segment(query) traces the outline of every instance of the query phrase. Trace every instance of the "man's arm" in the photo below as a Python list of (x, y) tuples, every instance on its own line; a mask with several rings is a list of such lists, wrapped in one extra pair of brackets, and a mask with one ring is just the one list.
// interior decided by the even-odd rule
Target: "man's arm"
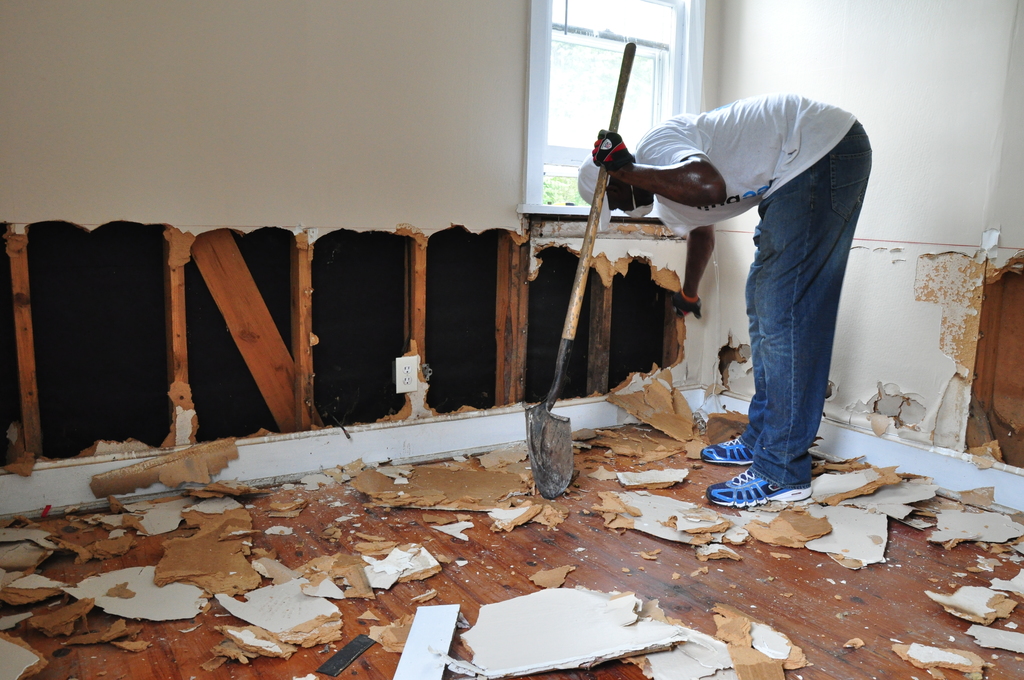
[(608, 171), (611, 176), (634, 186), (639, 187), (672, 201), (690, 206), (700, 207), (724, 203), (726, 199), (726, 184), (724, 179), (715, 167), (707, 160), (699, 157), (690, 157), (675, 165), (663, 167), (628, 163), (616, 170)]
[(709, 225), (696, 228), (690, 231), (687, 237), (687, 250), (684, 280), (682, 291), (685, 296), (692, 299), (697, 297), (699, 285), (714, 248), (715, 240), (714, 225)]

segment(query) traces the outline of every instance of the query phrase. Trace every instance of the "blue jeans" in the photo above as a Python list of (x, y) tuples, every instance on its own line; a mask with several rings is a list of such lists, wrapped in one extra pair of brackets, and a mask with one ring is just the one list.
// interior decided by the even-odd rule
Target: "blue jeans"
[(855, 227), (859, 216), (871, 168), (871, 147), (863, 127), (856, 122), (846, 136), (822, 159), (761, 202), (758, 209), (761, 220), (753, 235), (756, 251), (745, 288), (755, 385), (755, 394), (749, 407), (749, 425), (740, 439), (753, 453), (752, 472), (782, 488), (807, 488), (811, 480), (811, 457), (808, 451), (817, 432), (826, 395), (839, 298)]

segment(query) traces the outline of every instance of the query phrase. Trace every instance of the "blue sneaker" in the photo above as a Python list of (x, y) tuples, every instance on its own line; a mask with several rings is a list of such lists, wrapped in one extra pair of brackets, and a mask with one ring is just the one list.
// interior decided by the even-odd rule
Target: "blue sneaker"
[(753, 507), (773, 501), (792, 502), (806, 499), (811, 496), (811, 488), (793, 489), (788, 489), (777, 486), (758, 476), (750, 470), (746, 470), (727, 482), (710, 485), (705, 493), (709, 501), (720, 506), (743, 508)]
[(729, 466), (743, 466), (750, 465), (753, 461), (753, 453), (741, 441), (739, 437), (725, 442), (706, 447), (701, 452), (700, 456), (702, 460), (710, 464)]

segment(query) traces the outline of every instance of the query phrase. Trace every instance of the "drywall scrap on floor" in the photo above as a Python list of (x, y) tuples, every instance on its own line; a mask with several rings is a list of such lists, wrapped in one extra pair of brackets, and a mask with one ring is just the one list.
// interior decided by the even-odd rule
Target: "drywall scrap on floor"
[(715, 637), (726, 643), (733, 667), (740, 679), (784, 680), (784, 670), (794, 670), (810, 665), (800, 647), (796, 646), (787, 636), (758, 621), (730, 606), (719, 604), (714, 607), (714, 618), (717, 629)]
[(39, 602), (62, 593), (62, 588), (69, 584), (61, 582), (33, 573), (15, 580), (0, 589), (0, 600), (7, 604), (14, 606)]
[(836, 505), (848, 499), (871, 494), (885, 486), (900, 484), (903, 480), (895, 471), (897, 466), (883, 468), (871, 467), (867, 469), (840, 474), (828, 473), (817, 476), (811, 482), (812, 499), (816, 502), (827, 505)]
[[(587, 668), (603, 661), (670, 648), (686, 639), (685, 628), (640, 616), (641, 601), (631, 593), (609, 594), (580, 589), (558, 589), (543, 590), (502, 602), (482, 606), (475, 626), (461, 636), (463, 641), (473, 652), (472, 662), (486, 678), (504, 678), (562, 669)], [(576, 625), (566, 626), (565, 621), (572, 621)]]
[(196, 445), (180, 451), (168, 454), (104, 473), (94, 475), (89, 486), (97, 499), (109, 496), (129, 494), (140, 488), (145, 488), (159, 482), (170, 488), (189, 482), (209, 484), (212, 476), (225, 468), (230, 461), (238, 458), (238, 450), (234, 439), (225, 439)]
[(1024, 569), (1021, 569), (1015, 578), (1009, 580), (995, 579), (991, 580), (991, 589), (998, 590), (1013, 592), (1024, 597)]
[(590, 447), (605, 447), (615, 455), (632, 458), (641, 463), (660, 461), (684, 451), (688, 458), (699, 458), (699, 450), (705, 445), (699, 440), (682, 442), (656, 429), (650, 429), (646, 426), (626, 425), (612, 429), (601, 429), (594, 432), (594, 437), (586, 441)]
[(903, 659), (919, 669), (931, 669), (942, 668), (960, 671), (966, 674), (971, 673), (981, 674), (987, 665), (978, 655), (968, 651), (949, 648), (939, 648), (915, 643), (910, 645), (896, 644), (892, 646), (893, 651)]
[(300, 578), (277, 585), (268, 586), (246, 593), (244, 602), (223, 594), (217, 594), (216, 599), (229, 613), (251, 624), (273, 633), (279, 641), (304, 647), (327, 643), (341, 638), (342, 614), (336, 606), (325, 599), (306, 595), (302, 591), (302, 585), (309, 582)]
[(698, 680), (712, 677), (716, 680), (724, 680), (738, 677), (732, 669), (732, 663), (727, 644), (713, 637), (694, 630), (687, 630), (688, 640), (667, 651), (646, 654), (644, 668), (644, 675), (653, 680)]
[(963, 586), (951, 595), (945, 595), (929, 591), (925, 591), (928, 597), (941, 605), (949, 613), (960, 618), (987, 626), (994, 622), (998, 618), (1007, 618), (1018, 603), (1008, 598), (1002, 593), (987, 588), (974, 586)]
[(19, 638), (0, 633), (0, 680), (21, 680), (32, 676), (38, 673), (46, 667), (48, 663), (44, 655), (33, 648)]
[(942, 510), (937, 515), (937, 528), (927, 537), (930, 542), (941, 543), (948, 549), (963, 541), (979, 541), (1001, 543), (1024, 535), (1024, 526), (1018, 524), (1005, 515), (994, 512), (971, 512), (960, 510)]
[(155, 566), (128, 568), (104, 573), (83, 580), (75, 586), (65, 587), (64, 591), (77, 598), (88, 598), (94, 600), (97, 607), (112, 615), (141, 620), (164, 621), (190, 619), (199, 614), (208, 603), (203, 590), (193, 585), (174, 583), (160, 587), (154, 583)]
[(983, 647), (1001, 649), (1024, 654), (1024, 634), (990, 628), (986, 626), (975, 624), (967, 629), (966, 633), (975, 639), (976, 644)]
[(441, 466), (418, 466), (408, 478), (408, 483), (397, 485), (395, 480), (375, 470), (365, 470), (352, 480), (352, 486), (373, 499), (374, 504), (387, 507), (407, 507), (431, 509), (487, 511), (507, 506), (510, 497), (529, 495), (530, 483), (519, 475), (498, 471), (451, 469)]
[(441, 572), (441, 565), (427, 549), (419, 545), (398, 546), (391, 551), (384, 560), (376, 560), (364, 556), (364, 560), (369, 564), (363, 569), (370, 586), (380, 589), (388, 589), (397, 582), (405, 582), (413, 580), (422, 580)]
[(845, 500), (839, 504), (881, 512), (895, 519), (902, 520), (915, 510), (911, 504), (934, 498), (939, 486), (931, 483), (926, 480), (915, 481), (903, 480), (899, 484), (882, 487), (870, 494)]
[(852, 569), (859, 569), (867, 565), (885, 562), (885, 551), (888, 534), (888, 516), (884, 514), (849, 506), (810, 506), (809, 511), (812, 516), (825, 518), (832, 527), (832, 531), (827, 535), (808, 541), (805, 547), (810, 550), (826, 553), (834, 560), (843, 566)]
[(622, 486), (627, 489), (659, 489), (668, 488), (685, 480), (689, 473), (689, 469), (665, 469), (661, 470), (649, 470), (638, 472), (617, 472), (617, 479)]
[(652, 376), (646, 384), (642, 382), (638, 391), (634, 381), (630, 381), (608, 394), (607, 401), (621, 407), (639, 420), (667, 434), (681, 442), (685, 442), (694, 439), (693, 414), (683, 394), (673, 386), (673, 376), (671, 370), (665, 369)]
[(711, 542), (715, 533), (726, 531), (731, 525), (730, 521), (711, 508), (667, 497), (641, 492), (599, 492), (603, 503), (591, 509), (604, 514), (606, 527), (634, 529), (660, 538), (693, 545), (703, 545)]
[(460, 606), (455, 604), (418, 607), (408, 636), (405, 643), (393, 680), (440, 680), (445, 670), (447, 655), (458, 619)]

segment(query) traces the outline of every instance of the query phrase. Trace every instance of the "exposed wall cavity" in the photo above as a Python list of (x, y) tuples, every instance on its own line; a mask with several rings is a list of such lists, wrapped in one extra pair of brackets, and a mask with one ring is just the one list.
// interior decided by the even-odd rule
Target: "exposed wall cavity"
[(857, 405), (857, 410), (865, 414), (875, 434), (881, 436), (890, 427), (916, 429), (925, 418), (927, 411), (923, 403), (923, 396), (916, 394), (904, 394), (896, 384), (890, 383), (884, 384), (878, 383), (877, 394), (866, 402), (862, 402)]
[(730, 390), (730, 382), (735, 378), (744, 376), (752, 370), (752, 366), (743, 366), (751, 359), (751, 348), (749, 344), (743, 343), (734, 346), (732, 335), (730, 334), (728, 343), (720, 348), (718, 355), (718, 372), (721, 377), (721, 384), (723, 389)]

